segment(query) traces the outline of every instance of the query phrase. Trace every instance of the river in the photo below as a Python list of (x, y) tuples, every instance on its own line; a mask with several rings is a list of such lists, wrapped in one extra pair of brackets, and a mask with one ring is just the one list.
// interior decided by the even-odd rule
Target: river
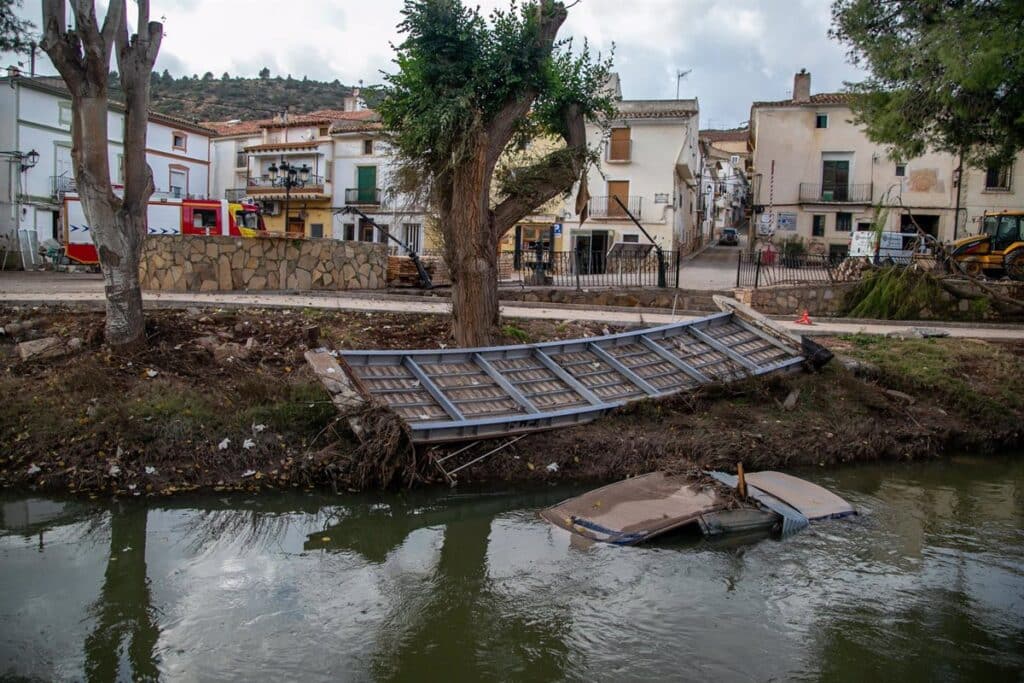
[(583, 546), (537, 517), (537, 509), (585, 489), (579, 487), (503, 492), (442, 491), (371, 496), (294, 493), (101, 502), (6, 495), (0, 500), (0, 677), (36, 680), (616, 680), (1020, 681), (1024, 671), (1024, 458), (958, 458), (933, 463), (870, 465), (798, 473), (847, 497), (862, 513), (858, 518), (824, 522), (787, 539), (742, 539), (719, 544), (685, 537), (646, 547)]

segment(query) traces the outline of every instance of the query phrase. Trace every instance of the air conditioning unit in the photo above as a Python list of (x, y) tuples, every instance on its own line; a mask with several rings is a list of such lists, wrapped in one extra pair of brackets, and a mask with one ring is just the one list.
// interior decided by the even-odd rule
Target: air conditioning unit
[(271, 216), (275, 216), (280, 215), (281, 211), (281, 207), (279, 202), (273, 201), (275, 202), (268, 202), (264, 203), (264, 210), (267, 215)]
[(730, 158), (730, 162), (731, 166), (735, 167), (739, 166), (740, 162), (740, 156), (738, 155), (732, 155)]

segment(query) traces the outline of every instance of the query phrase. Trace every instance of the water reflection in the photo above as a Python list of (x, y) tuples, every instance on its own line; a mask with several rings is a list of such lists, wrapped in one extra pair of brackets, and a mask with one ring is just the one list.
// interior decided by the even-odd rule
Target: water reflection
[(147, 504), (137, 501), (98, 505), (40, 499), (0, 498), (0, 676), (45, 680), (407, 680), (428, 678), (528, 680), (599, 679), (790, 679), (1019, 680), (1024, 657), (1024, 460), (985, 460), (908, 466), (874, 466), (808, 475), (853, 501), (866, 515), (822, 525), (786, 540), (676, 538), (648, 548), (577, 547), (568, 534), (537, 519), (536, 510), (575, 493), (564, 489), (507, 494), (433, 492), (390, 496), (297, 495), (184, 498)]
[(159, 633), (156, 616), (152, 606), (149, 581), (146, 569), (147, 508), (139, 504), (121, 503), (111, 507), (109, 525), (110, 548), (102, 589), (92, 609), (95, 625), (85, 642), (85, 674), (90, 681), (108, 681), (128, 679), (150, 681), (159, 680), (158, 664), (155, 649)]

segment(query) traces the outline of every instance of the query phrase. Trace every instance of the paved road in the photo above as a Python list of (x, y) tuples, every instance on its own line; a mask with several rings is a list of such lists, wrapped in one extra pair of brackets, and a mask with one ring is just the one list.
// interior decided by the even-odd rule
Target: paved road
[[(231, 292), (200, 293), (146, 292), (143, 300), (148, 307), (182, 308), (188, 306), (292, 308), (313, 308), (326, 310), (403, 312), (408, 313), (447, 314), (451, 305), (446, 299), (403, 295), (389, 296), (382, 294), (340, 293), (295, 294), (277, 293), (256, 294)], [(27, 305), (61, 304), (100, 307), (103, 301), (103, 283), (97, 276), (0, 272), (0, 303)], [(785, 327), (799, 334), (828, 335), (860, 333), (882, 335), (902, 331), (915, 326), (946, 332), (951, 337), (999, 340), (1024, 341), (1024, 325), (973, 325), (950, 323), (867, 322), (829, 319), (821, 320), (811, 327), (798, 325), (791, 319), (775, 318)], [(662, 313), (641, 312), (632, 309), (517, 303), (502, 304), (502, 314), (507, 317), (520, 318), (591, 321), (612, 324), (659, 325), (693, 318)]]

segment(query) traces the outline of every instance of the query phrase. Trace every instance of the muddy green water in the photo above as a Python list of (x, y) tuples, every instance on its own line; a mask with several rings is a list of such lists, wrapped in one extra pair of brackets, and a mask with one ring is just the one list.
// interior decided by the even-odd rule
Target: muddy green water
[(102, 503), (5, 496), (0, 501), (0, 678), (43, 680), (530, 680), (786, 680), (1021, 681), (1024, 673), (1024, 457), (1015, 459), (956, 459), (921, 465), (868, 466), (803, 474), (848, 498), (864, 513), (857, 519), (820, 523), (795, 537), (712, 544), (686, 537), (646, 548), (583, 547), (537, 518), (535, 510), (582, 489), (360, 497), (295, 494)]

